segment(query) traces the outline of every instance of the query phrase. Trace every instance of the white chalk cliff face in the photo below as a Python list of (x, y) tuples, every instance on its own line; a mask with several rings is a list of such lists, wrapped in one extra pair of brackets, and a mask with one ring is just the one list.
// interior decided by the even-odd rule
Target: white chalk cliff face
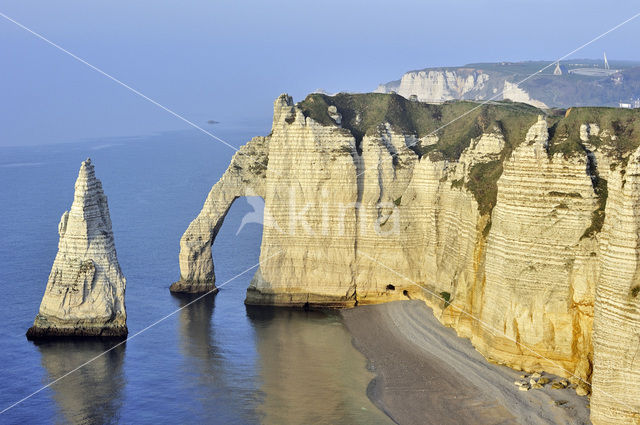
[[(566, 370), (586, 380), (590, 373), (591, 331), (594, 286), (597, 275), (597, 244), (582, 237), (591, 223), (592, 213), (597, 207), (597, 200), (587, 168), (587, 156), (578, 156), (565, 159), (560, 153), (550, 157), (546, 150), (547, 134), (546, 121), (540, 120), (530, 131), (524, 143), (516, 149), (504, 165), (504, 170), (498, 181), (497, 203), (491, 214), (492, 225), (486, 241), (485, 274), (486, 283), (479, 318), (491, 326), (480, 326), (473, 338), (480, 350), (489, 357), (510, 364), (518, 364), (527, 369), (536, 369), (541, 366), (547, 371), (566, 375)], [(540, 361), (541, 355), (553, 362)]]
[(428, 102), (441, 102), (454, 99), (460, 99), (472, 91), (482, 89), (489, 78), (489, 75), (485, 73), (474, 71), (464, 73), (453, 70), (431, 70), (427, 71), (419, 71), (409, 72), (403, 75), (398, 86), (388, 90), (383, 84), (375, 91), (383, 93), (392, 90), (396, 91), (400, 95), (407, 98), (413, 95), (417, 96), (417, 100)]
[(202, 210), (183, 235), (180, 256), (181, 279), (171, 290), (202, 292), (216, 290), (211, 246), (231, 204), (238, 196), (257, 195), (265, 199), (265, 221), (259, 267), (247, 291), (246, 303), (287, 306), (321, 306), (344, 307), (418, 297), (431, 305), (441, 321), (469, 339), (489, 360), (527, 371), (548, 371), (570, 378), (580, 393), (593, 392), (592, 407), (594, 424), (639, 421), (640, 393), (635, 384), (640, 376), (640, 360), (636, 355), (640, 325), (640, 261), (640, 151), (626, 151), (608, 122), (581, 121), (581, 109), (570, 110), (566, 117), (538, 117), (539, 110), (519, 105), (486, 106), (488, 114), (503, 111), (518, 111), (518, 128), (508, 116), (482, 127), (481, 133), (468, 133), (462, 126), (455, 134), (460, 153), (453, 155), (447, 141), (422, 130), (406, 130), (388, 122), (402, 110), (415, 126), (455, 105), (423, 105), (426, 115), (414, 118), (416, 104), (390, 94), (401, 106), (385, 112), (362, 133), (355, 126), (370, 119), (379, 104), (352, 111), (364, 95), (343, 95), (342, 100), (321, 95), (297, 105), (285, 94), (275, 101), (272, 134), (263, 138), (254, 138), (235, 155), (228, 170), (210, 192)]
[(600, 277), (596, 289), (596, 295), (593, 341), (594, 348), (592, 411), (593, 423), (605, 424), (640, 423), (640, 405), (637, 385), (640, 379), (640, 147), (630, 157), (626, 166), (613, 169), (609, 175), (607, 201), (600, 261)]
[(542, 108), (547, 108), (544, 102), (536, 99), (523, 88), (518, 86), (515, 82), (509, 81), (507, 74), (487, 72), (480, 69), (464, 68), (450, 69), (430, 69), (419, 71), (406, 72), (399, 81), (380, 85), (374, 92), (381, 93), (387, 93), (394, 92), (408, 99), (414, 96), (418, 101), (440, 103), (450, 100), (459, 99), (475, 100), (504, 99), (525, 103)]
[(89, 158), (82, 163), (75, 185), (74, 200), (70, 210), (63, 213), (59, 226), (60, 239), (58, 249), (41, 304), (33, 326), (27, 333), (27, 337), (32, 338), (63, 336), (95, 336), (118, 337), (127, 335), (125, 304), (124, 299), (126, 282), (119, 265), (117, 258), (107, 200), (100, 181), (95, 176), (94, 167)]
[(524, 89), (518, 86), (515, 82), (513, 83), (505, 80), (501, 98), (511, 100), (515, 102), (520, 102), (529, 104), (539, 108), (548, 108), (548, 106), (543, 102), (532, 98), (530, 94)]

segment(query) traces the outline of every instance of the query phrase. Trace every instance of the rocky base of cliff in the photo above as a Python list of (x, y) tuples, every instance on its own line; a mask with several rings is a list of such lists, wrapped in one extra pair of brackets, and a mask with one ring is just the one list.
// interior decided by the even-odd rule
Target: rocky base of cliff
[[(259, 269), (254, 276), (250, 285), (247, 289), (245, 301), (246, 305), (299, 308), (308, 309), (336, 309), (351, 308), (357, 306), (379, 304), (394, 301), (411, 299), (407, 290), (397, 289), (392, 286), (385, 291), (377, 292), (370, 291), (360, 295), (354, 285), (342, 295), (309, 291), (308, 287), (289, 287), (285, 293), (279, 288), (271, 289), (271, 285), (265, 279)], [(316, 285), (315, 288), (322, 288), (322, 285)]]
[(27, 339), (33, 341), (38, 340), (55, 339), (69, 337), (77, 338), (80, 337), (90, 337), (125, 339), (129, 332), (126, 324), (119, 323), (105, 323), (101, 324), (85, 323), (51, 323), (43, 319), (36, 318), (36, 322), (26, 333)]
[(246, 305), (286, 307), (309, 309), (332, 308), (348, 308), (356, 306), (356, 299), (344, 297), (337, 297), (320, 294), (315, 294), (307, 292), (289, 293), (274, 293), (262, 291), (254, 287), (248, 287), (245, 302)]
[(200, 294), (211, 293), (215, 294), (219, 291), (216, 287), (214, 282), (199, 282), (177, 281), (171, 285), (169, 289), (171, 293), (182, 294)]

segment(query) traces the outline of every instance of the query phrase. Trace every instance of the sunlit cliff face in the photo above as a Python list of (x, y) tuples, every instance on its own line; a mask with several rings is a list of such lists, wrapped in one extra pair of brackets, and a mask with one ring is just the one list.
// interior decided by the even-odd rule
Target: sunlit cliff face
[[(388, 94), (325, 96), (315, 94), (296, 106), (286, 94), (276, 100), (272, 134), (251, 140), (234, 157), (226, 173), (212, 189), (202, 210), (182, 238), (180, 260), (182, 279), (177, 285), (188, 288), (214, 288), (214, 278), (210, 247), (231, 203), (239, 196), (260, 196), (264, 201), (264, 221), (260, 265), (247, 292), (247, 304), (343, 307), (411, 298), (423, 299), (434, 308), (440, 320), (471, 340), (488, 359), (520, 369), (548, 371), (571, 378), (584, 393), (589, 391), (592, 372), (601, 389), (612, 386), (597, 374), (620, 376), (617, 371), (636, 370), (631, 356), (623, 355), (609, 367), (606, 361), (613, 342), (619, 347), (637, 319), (632, 314), (610, 329), (617, 308), (632, 308), (636, 240), (613, 235), (621, 229), (632, 235), (637, 234), (635, 214), (635, 166), (640, 139), (633, 123), (621, 133), (619, 119), (612, 110), (577, 109), (544, 118), (537, 109), (513, 103), (475, 108), (470, 104), (425, 105)], [(467, 119), (434, 135), (446, 122), (452, 108), (462, 108)], [(591, 405), (597, 418), (602, 408), (619, 412), (619, 403)], [(601, 132), (585, 135), (581, 129), (587, 119)], [(630, 270), (621, 280), (612, 279), (610, 269)], [(615, 285), (624, 302), (605, 295)], [(619, 188), (606, 194), (609, 179)], [(594, 400), (602, 400), (598, 387), (593, 386)]]

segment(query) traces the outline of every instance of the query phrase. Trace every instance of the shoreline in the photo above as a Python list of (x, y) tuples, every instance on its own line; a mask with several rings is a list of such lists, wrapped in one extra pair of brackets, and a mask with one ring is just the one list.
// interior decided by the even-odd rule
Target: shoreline
[[(371, 401), (398, 424), (536, 424), (590, 424), (588, 398), (578, 396), (572, 388), (552, 389), (550, 383), (541, 389), (520, 391), (514, 383), (524, 373), (503, 366), (490, 363), (473, 347), (468, 339), (458, 337), (453, 329), (443, 326), (435, 317), (432, 310), (423, 301), (408, 300), (375, 305), (361, 306), (341, 312), (344, 324), (352, 335), (354, 346), (365, 355), (377, 376), (368, 385), (367, 394)], [(552, 380), (557, 376), (544, 374), (548, 378)]]

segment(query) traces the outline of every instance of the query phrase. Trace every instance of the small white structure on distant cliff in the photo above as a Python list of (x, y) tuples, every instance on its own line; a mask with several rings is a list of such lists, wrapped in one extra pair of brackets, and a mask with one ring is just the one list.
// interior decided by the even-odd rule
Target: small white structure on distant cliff
[(560, 63), (558, 62), (556, 62), (556, 66), (553, 73), (555, 75), (562, 75), (563, 73), (560, 67)]
[(640, 108), (640, 99), (636, 99), (628, 102), (619, 102), (619, 106), (620, 108), (629, 109), (636, 108)]
[(606, 56), (606, 51), (604, 54), (604, 61), (603, 68), (599, 68), (595, 66), (590, 68), (576, 68), (569, 70), (569, 73), (579, 75), (593, 77), (602, 77), (611, 76), (621, 71), (617, 69), (611, 69)]
[(124, 300), (126, 281), (121, 271), (117, 258), (107, 200), (100, 181), (95, 176), (94, 167), (89, 158), (82, 163), (75, 185), (74, 200), (70, 210), (63, 213), (59, 226), (59, 240), (58, 249), (41, 304), (33, 326), (27, 331), (27, 338), (32, 339), (63, 336), (89, 336), (122, 337), (127, 335), (126, 316)]

